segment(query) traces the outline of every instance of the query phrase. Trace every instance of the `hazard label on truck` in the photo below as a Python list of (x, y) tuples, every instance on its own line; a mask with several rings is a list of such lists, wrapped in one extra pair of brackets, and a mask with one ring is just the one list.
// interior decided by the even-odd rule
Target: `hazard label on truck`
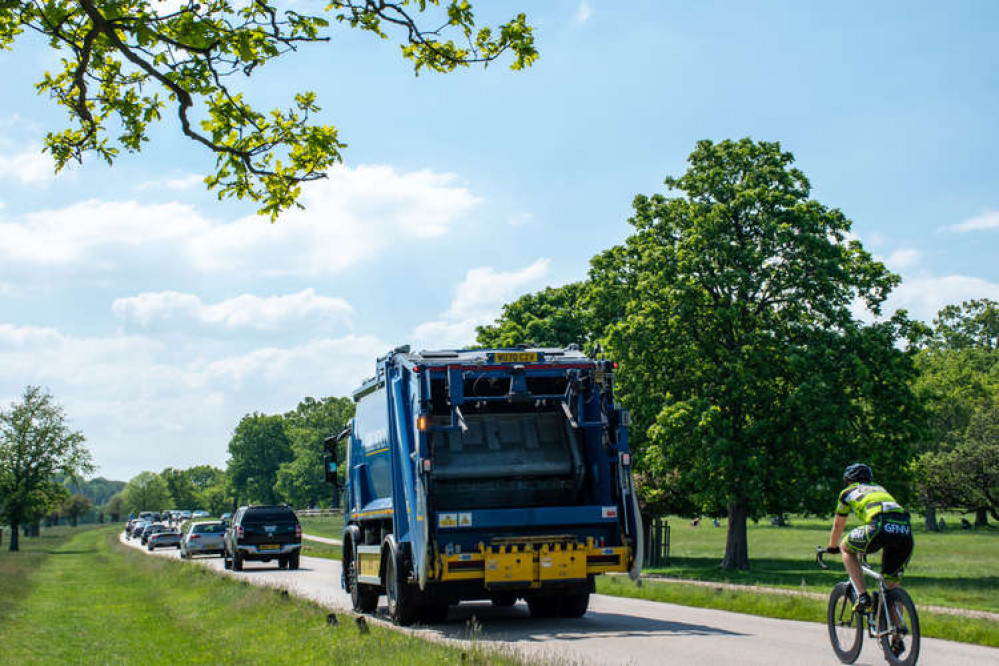
[(605, 506), (601, 508), (602, 518), (617, 518), (618, 514), (616, 506)]
[(458, 513), (458, 527), (471, 527), (473, 523), (472, 520), (472, 513)]
[(438, 515), (438, 525), (443, 528), (448, 527), (458, 527), (457, 513), (442, 513)]

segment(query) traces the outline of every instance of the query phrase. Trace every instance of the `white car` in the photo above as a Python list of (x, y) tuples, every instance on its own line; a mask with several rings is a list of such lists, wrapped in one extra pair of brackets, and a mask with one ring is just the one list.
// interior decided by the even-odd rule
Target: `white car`
[(210, 516), (209, 512), (202, 510), (195, 510), (191, 515), (192, 518), (206, 518)]
[(193, 513), (189, 510), (184, 510), (180, 512), (180, 517), (182, 520), (186, 520), (191, 519)]

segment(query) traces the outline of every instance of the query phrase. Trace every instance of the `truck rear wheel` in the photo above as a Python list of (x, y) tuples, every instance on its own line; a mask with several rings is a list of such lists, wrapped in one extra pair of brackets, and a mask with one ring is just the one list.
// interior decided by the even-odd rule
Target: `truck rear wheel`
[(444, 623), (447, 618), (449, 610), (448, 604), (444, 603), (430, 603), (422, 606), (420, 614), (422, 622), (429, 624)]
[(411, 625), (416, 619), (418, 609), (414, 599), (415, 594), (412, 586), (406, 582), (406, 573), (400, 565), (401, 556), (393, 546), (386, 554), (385, 585), (388, 602), (388, 614), (394, 623), (401, 626)]
[(590, 592), (580, 592), (562, 597), (558, 598), (559, 604), (558, 613), (560, 617), (567, 618), (578, 618), (583, 616), (587, 612), (590, 596)]
[(553, 618), (558, 615), (559, 607), (559, 599), (555, 597), (533, 597), (527, 599), (531, 617), (539, 619), (546, 618)]

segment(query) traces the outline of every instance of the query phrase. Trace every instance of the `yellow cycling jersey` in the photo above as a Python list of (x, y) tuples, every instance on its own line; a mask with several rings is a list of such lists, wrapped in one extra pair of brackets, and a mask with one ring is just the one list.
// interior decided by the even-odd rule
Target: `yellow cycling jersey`
[(848, 515), (851, 511), (862, 521), (866, 523), (880, 513), (895, 512), (903, 512), (904, 510), (884, 488), (872, 483), (854, 483), (847, 487), (840, 493), (836, 510), (836, 515)]

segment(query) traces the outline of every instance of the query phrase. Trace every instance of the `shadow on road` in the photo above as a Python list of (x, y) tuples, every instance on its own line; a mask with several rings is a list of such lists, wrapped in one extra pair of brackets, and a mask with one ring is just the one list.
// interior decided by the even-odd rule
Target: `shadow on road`
[(708, 625), (630, 616), (590, 610), (582, 619), (532, 619), (526, 606), (521, 604), (511, 608), (499, 608), (484, 604), (463, 604), (450, 609), (448, 622), (424, 627), (449, 638), (469, 639), (476, 632), (480, 639), (499, 642), (544, 641), (556, 637), (561, 640), (589, 639), (602, 637), (697, 636), (742, 636), (746, 634)]

